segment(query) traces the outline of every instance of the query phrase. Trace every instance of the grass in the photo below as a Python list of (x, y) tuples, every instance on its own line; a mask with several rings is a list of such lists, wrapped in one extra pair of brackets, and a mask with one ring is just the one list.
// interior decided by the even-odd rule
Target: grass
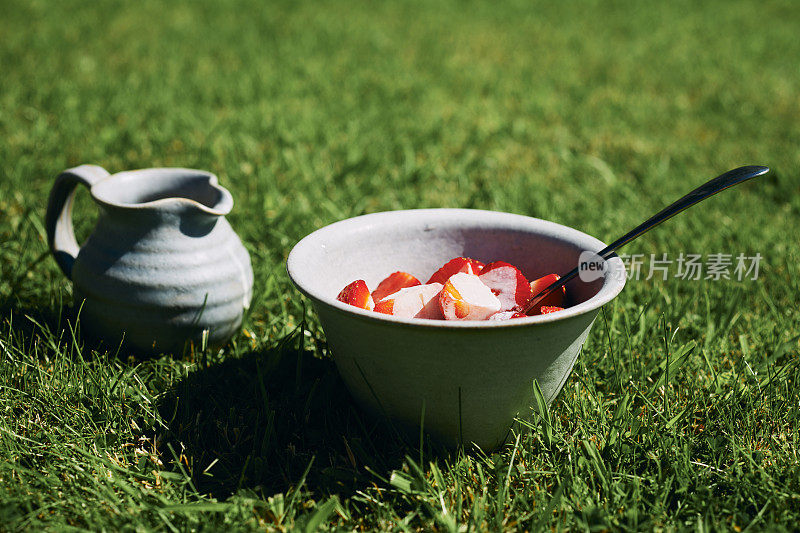
[[(800, 222), (799, 25), (794, 2), (505, 2), (273, 2), (33, 2), (0, 2), (0, 295), (0, 530), (187, 530), (253, 529), (484, 530), (793, 530), (800, 521), (798, 362), (800, 252), (793, 232)], [(742, 164), (769, 164), (772, 173), (706, 202), (629, 246), (630, 254), (728, 253), (764, 256), (758, 280), (634, 280), (598, 318), (570, 379), (548, 412), (535, 410), (507, 446), (489, 455), (471, 447), (456, 453), (400, 438), (387, 423), (364, 416), (343, 393), (316, 318), (288, 281), (283, 263), (294, 242), (324, 224), (363, 213), (411, 207), (473, 207), (521, 213), (572, 225), (608, 241), (706, 179)], [(42, 215), (52, 179), (63, 169), (91, 161), (112, 171), (153, 166), (183, 166), (213, 170), (237, 200), (229, 219), (250, 251), (256, 273), (256, 296), (242, 332), (220, 351), (188, 351), (149, 358), (83, 341), (71, 302), (71, 288), (47, 254)], [(75, 210), (78, 235), (88, 235), (95, 209), (84, 191)]]

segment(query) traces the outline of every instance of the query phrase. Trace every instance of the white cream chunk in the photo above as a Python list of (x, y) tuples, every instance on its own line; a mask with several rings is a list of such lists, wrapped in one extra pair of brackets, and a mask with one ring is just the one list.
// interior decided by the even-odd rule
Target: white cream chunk
[(456, 298), (448, 291), (443, 291), (440, 300), (445, 319), (456, 320), (484, 320), (501, 309), (501, 302), (486, 285), (481, 282), (478, 276), (466, 273), (459, 273), (454, 275), (448, 280), (460, 297)]
[(383, 300), (393, 300), (392, 311), (392, 315), (407, 318), (442, 318), (441, 312), (438, 305), (438, 296), (443, 286), (441, 283), (433, 283), (404, 288), (387, 297)]

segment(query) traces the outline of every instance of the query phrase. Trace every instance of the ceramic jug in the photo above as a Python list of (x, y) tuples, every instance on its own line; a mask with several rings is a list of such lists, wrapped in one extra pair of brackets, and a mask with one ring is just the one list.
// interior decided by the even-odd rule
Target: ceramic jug
[[(99, 166), (83, 165), (64, 172), (57, 177), (50, 195), (46, 216), (46, 227), (50, 249), (63, 272), (72, 280), (75, 307), (83, 330), (114, 343), (119, 342), (147, 352), (180, 350), (188, 340), (199, 341), (204, 335), (211, 346), (226, 342), (239, 327), (252, 295), (253, 274), (248, 253), (225, 218), (233, 206), (232, 195), (219, 185), (216, 176), (204, 171), (176, 168), (156, 168), (122, 172), (112, 175)], [(96, 226), (84, 244), (79, 246), (74, 235), (72, 221), (72, 204), (77, 185), (87, 186), (99, 210)]]

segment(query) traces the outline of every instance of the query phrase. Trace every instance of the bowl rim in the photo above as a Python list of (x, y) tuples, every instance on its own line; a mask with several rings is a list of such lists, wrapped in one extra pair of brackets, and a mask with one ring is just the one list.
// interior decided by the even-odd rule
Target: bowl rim
[(317, 293), (304, 282), (299, 266), (304, 254), (310, 253), (328, 236), (345, 231), (392, 220), (391, 224), (397, 224), (397, 217), (411, 217), (417, 223), (426, 218), (430, 221), (454, 221), (467, 218), (474, 223), (483, 223), (488, 227), (505, 221), (505, 228), (553, 235), (594, 252), (602, 250), (607, 244), (594, 237), (574, 228), (543, 219), (505, 212), (462, 208), (425, 208), (376, 212), (349, 218), (322, 227), (302, 238), (291, 250), (286, 262), (287, 273), (292, 282), (300, 292), (313, 301), (336, 309), (357, 318), (381, 324), (393, 324), (426, 329), (466, 329), (475, 330), (522, 327), (555, 322), (593, 312), (613, 299), (621, 292), (626, 283), (625, 265), (615, 253), (608, 258), (609, 267), (604, 276), (604, 281), (599, 291), (589, 299), (559, 312), (504, 321), (473, 320), (455, 321), (414, 318), (401, 318), (356, 307), (339, 301), (333, 296)]

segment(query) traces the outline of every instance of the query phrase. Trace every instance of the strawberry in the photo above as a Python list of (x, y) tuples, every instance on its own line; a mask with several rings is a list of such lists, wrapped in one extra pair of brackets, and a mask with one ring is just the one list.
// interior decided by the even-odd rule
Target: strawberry
[(420, 281), (415, 277), (408, 273), (399, 271), (391, 274), (382, 281), (372, 293), (372, 298), (376, 303), (404, 288), (416, 286), (420, 285)]
[(453, 275), (461, 272), (476, 275), (480, 273), (484, 265), (479, 261), (470, 258), (458, 257), (447, 262), (438, 270), (434, 273), (428, 281), (428, 283), (439, 283), (443, 284)]
[(501, 311), (508, 311), (524, 305), (529, 299), (531, 295), (531, 286), (521, 271), (512, 265), (501, 261), (497, 261), (485, 265), (478, 278), (497, 296), (501, 303)]
[(374, 310), (374, 301), (364, 280), (359, 279), (349, 284), (341, 291), (337, 297), (337, 300), (363, 309), (370, 310)]
[(540, 314), (546, 314), (564, 310), (564, 308), (555, 306), (542, 306), (540, 309)]
[[(565, 289), (562, 287), (547, 295), (542, 301), (538, 302), (534, 308), (529, 311), (529, 315), (541, 314), (541, 307), (546, 306), (563, 307), (565, 296)], [(531, 291), (530, 297), (534, 297), (540, 292), (553, 283), (561, 278), (556, 274), (550, 274), (534, 280), (530, 285)]]
[(389, 314), (389, 315), (393, 314), (393, 308), (394, 300), (390, 298), (385, 299), (380, 301), (375, 304), (374, 311), (380, 313)]

